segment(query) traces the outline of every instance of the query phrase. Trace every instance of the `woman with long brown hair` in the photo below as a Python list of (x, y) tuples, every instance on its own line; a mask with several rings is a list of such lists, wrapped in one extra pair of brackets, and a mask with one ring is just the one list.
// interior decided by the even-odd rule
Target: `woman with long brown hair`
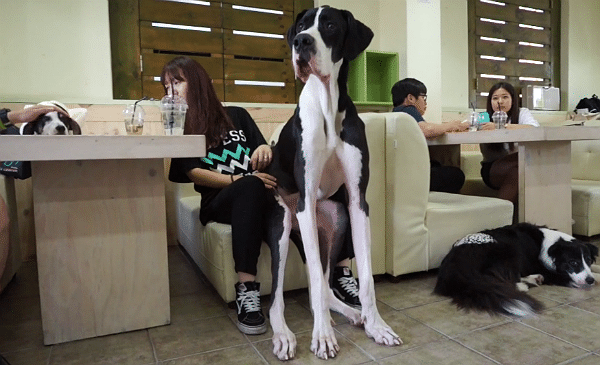
[[(514, 206), (513, 222), (517, 223), (518, 213), (518, 153), (515, 143), (489, 143), (479, 145), (483, 156), (481, 175), (486, 185), (498, 191), (498, 197), (512, 202)], [(487, 103), (487, 111), (490, 117), (497, 111), (504, 111), (508, 117), (506, 128), (511, 129), (531, 127), (538, 127), (539, 123), (535, 120), (529, 110), (518, 106), (518, 97), (513, 86), (506, 82), (499, 82), (492, 86), (488, 94)], [(496, 127), (492, 121), (482, 126), (481, 130), (492, 130)]]

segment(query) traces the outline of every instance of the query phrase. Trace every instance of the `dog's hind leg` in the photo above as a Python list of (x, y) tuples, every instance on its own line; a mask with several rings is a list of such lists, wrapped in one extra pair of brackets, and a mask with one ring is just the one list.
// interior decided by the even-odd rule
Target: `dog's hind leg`
[(272, 284), (271, 305), (269, 313), (270, 321), (273, 331), (273, 353), (279, 360), (289, 360), (294, 357), (297, 344), (295, 335), (289, 328), (285, 320), (284, 313), (283, 284), (285, 268), (289, 247), (289, 238), (292, 224), (291, 211), (282, 200), (280, 196), (276, 196), (276, 203), (270, 213), (268, 220), (268, 230), (266, 236), (266, 240), (271, 250), (272, 266)]
[(353, 244), (357, 265), (360, 285), (359, 290), (359, 297), (362, 307), (362, 316), (367, 336), (373, 338), (376, 343), (392, 346), (401, 345), (402, 341), (399, 337), (381, 317), (377, 309), (371, 263), (371, 245), (370, 224), (368, 216), (368, 205), (365, 198), (368, 179), (368, 150), (366, 150), (366, 140), (362, 140), (365, 147), (363, 151), (353, 145), (345, 143), (336, 151), (344, 168), (349, 201), (348, 206)]

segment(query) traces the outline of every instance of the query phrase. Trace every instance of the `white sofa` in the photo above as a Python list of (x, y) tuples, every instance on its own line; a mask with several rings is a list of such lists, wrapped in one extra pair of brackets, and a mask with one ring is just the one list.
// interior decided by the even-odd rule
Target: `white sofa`
[[(374, 274), (388, 273), (394, 276), (437, 268), (453, 243), (464, 235), (484, 229), (510, 224), (512, 217), (512, 204), (499, 199), (429, 192), (429, 154), (425, 139), (416, 122), (409, 115), (402, 113), (365, 113), (360, 115), (365, 123), (370, 153), (370, 180), (367, 194), (370, 210), (372, 245), (372, 265)], [(203, 227), (198, 220), (200, 197), (193, 189), (192, 184), (175, 184), (175, 198), (177, 209), (178, 240), (214, 286), (226, 302), (235, 300), (234, 285), (237, 279), (233, 264), (230, 226), (212, 222)], [(307, 276), (299, 255), (294, 245), (288, 259), (284, 288), (288, 290), (307, 286)], [(261, 284), (261, 294), (269, 294), (271, 290), (269, 249), (263, 245), (259, 261), (257, 279)]]

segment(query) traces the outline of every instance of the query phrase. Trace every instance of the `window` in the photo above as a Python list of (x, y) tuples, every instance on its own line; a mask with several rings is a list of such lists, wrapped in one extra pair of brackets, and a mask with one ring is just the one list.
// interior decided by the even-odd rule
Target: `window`
[(109, 6), (113, 79), (113, 98), (118, 99), (138, 99), (143, 96), (161, 98), (164, 93), (159, 79), (163, 65), (178, 55), (187, 55), (199, 62), (207, 71), (213, 80), (213, 84), (221, 101), (228, 102), (294, 103), (296, 99), (296, 87), (291, 61), (291, 52), (285, 39), (285, 34), (294, 21), (294, 15), (303, 9), (313, 7), (313, 1), (275, 0), (233, 0), (211, 1), (189, 0), (109, 0)]
[(560, 0), (469, 0), (469, 27), (470, 73), (473, 83), (470, 88), (470, 100), (474, 102), (477, 108), (485, 108), (488, 90), (497, 82), (504, 81), (511, 83), (519, 94), (528, 85), (560, 86), (559, 48), (560, 38)]

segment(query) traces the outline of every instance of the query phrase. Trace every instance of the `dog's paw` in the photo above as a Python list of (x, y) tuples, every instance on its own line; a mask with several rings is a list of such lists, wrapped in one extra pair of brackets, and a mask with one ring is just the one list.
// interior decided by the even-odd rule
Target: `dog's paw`
[(273, 354), (280, 360), (285, 361), (293, 359), (295, 357), (296, 345), (297, 347), (296, 337), (288, 328), (283, 332), (274, 333), (272, 340), (273, 344)]
[(403, 343), (399, 336), (380, 318), (370, 323), (365, 323), (365, 331), (368, 337), (372, 338), (376, 343), (388, 346), (398, 346)]
[(332, 327), (330, 326), (325, 326), (326, 328), (322, 329), (314, 328), (313, 333), (310, 350), (319, 358), (326, 360), (329, 358), (334, 358), (339, 351), (339, 346)]
[(533, 274), (526, 277), (522, 278), (521, 277), (521, 282), (526, 284), (529, 286), (539, 286), (543, 284), (544, 279), (543, 275), (539, 274)]

